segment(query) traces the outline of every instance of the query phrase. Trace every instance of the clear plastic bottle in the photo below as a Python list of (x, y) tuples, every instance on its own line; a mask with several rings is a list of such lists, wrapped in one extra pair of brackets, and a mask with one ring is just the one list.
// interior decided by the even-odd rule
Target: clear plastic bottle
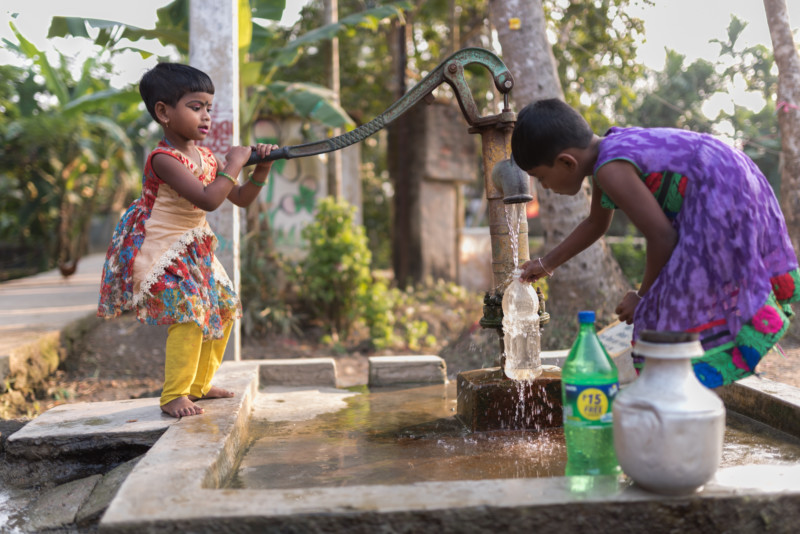
[(505, 356), (505, 362), (504, 371), (507, 377), (516, 380), (532, 380), (541, 375), (542, 369), (540, 355), (539, 304), (537, 295), (531, 284), (520, 282), (521, 269), (516, 269), (512, 275), (512, 281), (505, 290), (502, 301)]
[(617, 368), (596, 334), (594, 311), (582, 311), (578, 313), (579, 332), (562, 370), (562, 396), (567, 456), (566, 475), (615, 475), (621, 473), (614, 449), (612, 409), (614, 400), (619, 390), (619, 384)]

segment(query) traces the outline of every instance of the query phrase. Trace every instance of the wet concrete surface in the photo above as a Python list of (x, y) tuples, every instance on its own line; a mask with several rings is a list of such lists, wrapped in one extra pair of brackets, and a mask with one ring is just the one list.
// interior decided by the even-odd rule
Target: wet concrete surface
[[(172, 422), (119, 486), (105, 491), (115, 495), (98, 525), (74, 528), (98, 528), (102, 532), (184, 531), (203, 532), (231, 531), (256, 532), (273, 529), (293, 531), (404, 532), (482, 532), (491, 525), (512, 532), (528, 531), (532, 517), (544, 518), (563, 529), (586, 528), (588, 519), (605, 530), (618, 529), (628, 531), (642, 521), (655, 525), (654, 532), (674, 531), (676, 525), (713, 531), (760, 531), (768, 520), (772, 532), (786, 532), (800, 517), (800, 466), (786, 450), (777, 452), (772, 464), (722, 467), (714, 481), (695, 495), (665, 498), (642, 491), (623, 477), (611, 480), (568, 478), (559, 476), (508, 478), (508, 473), (489, 480), (433, 480), (406, 478), (389, 485), (378, 477), (371, 486), (332, 484), (311, 481), (310, 488), (284, 486), (271, 489), (234, 489), (241, 454), (258, 430), (250, 427), (251, 412), (266, 408), (268, 425), (293, 424), (302, 436), (304, 425), (333, 424), (348, 439), (359, 418), (348, 417), (341, 407), (356, 404), (356, 413), (368, 413), (381, 424), (367, 435), (372, 442), (425, 440), (443, 431), (443, 442), (433, 439), (434, 448), (457, 457), (473, 446), (469, 437), (454, 427), (445, 428), (399, 420), (395, 430), (388, 430), (389, 416), (397, 411), (388, 389), (367, 400), (362, 392), (333, 389), (329, 384), (266, 390), (267, 400), (258, 393), (260, 370), (258, 361), (224, 363), (218, 374), (220, 384), (235, 391), (237, 397), (206, 402), (206, 414)], [(423, 414), (415, 420), (444, 421), (452, 412), (453, 397), (443, 393), (434, 411), (424, 415), (422, 390), (412, 388), (410, 413)], [(55, 425), (63, 432), (80, 427), (89, 433), (85, 441), (95, 441), (91, 431), (99, 427), (84, 420), (81, 424)], [(748, 391), (766, 387), (763, 381), (737, 385), (739, 402), (746, 402)], [(430, 458), (415, 468), (435, 474), (442, 459)], [(103, 480), (87, 475), (82, 485), (100, 487)], [(264, 437), (280, 440), (282, 433), (268, 428)], [(278, 448), (267, 447), (257, 458), (279, 453)], [(361, 474), (343, 472), (350, 482), (361, 481)], [(334, 436), (307, 436), (307, 440), (323, 442)], [(108, 413), (86, 418), (99, 420), (108, 418)], [(134, 423), (119, 419), (122, 426)], [(121, 404), (120, 413), (130, 408)]]
[[(379, 530), (397, 532), (482, 532), (503, 529), (509, 532), (528, 532), (533, 518), (543, 531), (588, 530), (630, 530), (637, 525), (648, 524), (653, 532), (686, 531), (794, 532), (800, 518), (800, 469), (796, 462), (784, 463), (793, 452), (776, 451), (777, 465), (754, 464), (722, 467), (714, 481), (696, 495), (667, 499), (644, 492), (624, 480), (580, 480), (557, 477), (468, 481), (434, 481), (392, 485), (266, 489), (215, 489), (235, 479), (235, 466), (250, 431), (246, 428), (250, 411), (258, 401), (258, 363), (253, 361), (226, 364), (220, 374), (224, 385), (235, 390), (238, 397), (207, 403), (205, 416), (169, 422), (153, 445), (140, 443), (148, 452), (139, 461), (135, 450), (121, 454), (112, 447), (87, 447), (86, 443), (132, 439), (126, 432), (90, 432), (87, 438), (38, 436), (38, 460), (19, 455), (28, 468), (10, 476), (15, 484), (7, 484), (9, 473), (0, 488), (0, 522), (10, 533), (26, 525), (13, 516), (31, 506), (54, 482), (82, 472), (65, 473), (62, 453), (55, 460), (43, 457), (58, 450), (44, 442), (59, 439), (87, 471), (80, 478), (92, 489), (75, 516), (69, 532), (195, 531), (200, 532), (247, 531), (260, 532), (264, 529), (372, 532)], [(63, 280), (52, 275), (12, 286), (0, 284), (0, 331), (5, 344), (34, 339), (94, 310), (99, 268), (86, 279)], [(720, 393), (729, 405), (797, 436), (800, 389), (752, 378)], [(800, 375), (798, 349), (789, 348), (787, 356), (769, 355), (779, 366), (764, 362), (767, 373), (775, 366), (777, 377), (789, 381)], [(73, 421), (62, 428), (109, 429), (105, 416), (83, 415), (83, 422)], [(100, 487), (109, 499), (116, 495), (102, 524), (96, 522), (104, 504), (88, 506)], [(8, 421), (0, 428), (1, 442), (27, 423)], [(121, 427), (144, 421), (147, 417), (121, 414), (132, 407), (120, 405)], [(21, 478), (39, 476), (41, 481), (38, 489), (27, 488)], [(128, 477), (111, 468), (126, 465), (133, 469)], [(80, 265), (77, 276), (94, 265), (88, 261)], [(141, 426), (134, 435), (160, 430)], [(73, 290), (91, 297), (81, 301)]]

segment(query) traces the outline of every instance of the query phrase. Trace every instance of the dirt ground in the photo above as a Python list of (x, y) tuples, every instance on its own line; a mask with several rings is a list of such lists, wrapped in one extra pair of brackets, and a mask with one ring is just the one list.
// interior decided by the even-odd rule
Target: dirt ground
[[(48, 383), (46, 399), (40, 400), (40, 412), (59, 404), (78, 402), (90, 402), (159, 396), (164, 374), (164, 350), (167, 334), (166, 327), (143, 325), (131, 313), (112, 320), (90, 318), (88, 331), (75, 345), (69, 357)], [(453, 339), (442, 338), (434, 349), (415, 351), (365, 351), (362, 344), (351, 347), (345, 352), (327, 346), (286, 338), (251, 339), (243, 337), (241, 355), (242, 359), (273, 359), (331, 357), (335, 359), (340, 386), (346, 387), (368, 383), (368, 356), (394, 354), (439, 354), (447, 361), (449, 375), (454, 378), (459, 371), (494, 365), (499, 347), (496, 332), (482, 329), (476, 324), (481, 312), (477, 311), (473, 324), (451, 325)]]
[[(69, 358), (49, 383), (47, 398), (39, 402), (41, 412), (62, 403), (101, 401), (159, 396), (163, 378), (164, 354), (166, 328), (140, 324), (131, 314), (112, 320), (96, 319)], [(355, 349), (340, 353), (328, 347), (286, 338), (254, 339), (244, 338), (242, 344), (242, 359), (304, 358), (329, 357), (335, 358), (341, 387), (365, 384), (368, 377), (367, 358), (376, 354)], [(438, 352), (446, 361), (449, 375), (453, 379), (459, 371), (493, 366), (499, 347), (495, 332), (481, 328), (475, 323), (462, 326), (460, 335), (450, 340), (442, 340)], [(785, 356), (773, 350), (760, 364), (759, 373), (765, 378), (800, 387), (800, 341), (786, 337), (781, 344)], [(422, 351), (427, 355), (438, 351)]]

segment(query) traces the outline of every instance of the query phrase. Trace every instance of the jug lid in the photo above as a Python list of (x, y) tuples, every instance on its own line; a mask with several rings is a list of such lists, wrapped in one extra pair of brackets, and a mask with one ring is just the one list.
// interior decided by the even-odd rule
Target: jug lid
[(698, 341), (699, 339), (699, 334), (695, 332), (669, 331), (643, 330), (639, 336), (639, 340), (652, 343), (684, 343)]
[(633, 354), (646, 357), (675, 360), (700, 357), (704, 354), (704, 350), (699, 340), (699, 335), (695, 333), (645, 330), (640, 335), (632, 349)]

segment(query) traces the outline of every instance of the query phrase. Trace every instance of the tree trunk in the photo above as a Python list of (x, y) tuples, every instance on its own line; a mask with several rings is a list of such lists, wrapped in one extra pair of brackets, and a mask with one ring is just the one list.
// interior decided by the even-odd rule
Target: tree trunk
[[(545, 98), (564, 98), (552, 50), (545, 33), (546, 23), (541, 0), (489, 0), (491, 22), (497, 32), (503, 50), (502, 58), (514, 77), (513, 104), (517, 111), (532, 101)], [(605, 242), (601, 239), (585, 251), (558, 268), (553, 278), (549, 279), (549, 297), (546, 308), (553, 318), (552, 336), (570, 335), (574, 329), (576, 312), (581, 309), (595, 309), (601, 322), (609, 322), (616, 317), (613, 312), (621, 297), (629, 286)], [(544, 231), (545, 249), (550, 250), (560, 242), (588, 215), (590, 203), (589, 188), (574, 196), (557, 195), (541, 188), (537, 183), (541, 222)], [(509, 23), (512, 18), (520, 19), (518, 29)], [(547, 340), (563, 347), (565, 339)]]
[[(338, 37), (333, 37), (324, 47), (326, 51), (325, 70), (328, 87), (332, 92), (335, 103), (340, 105), (340, 78), (339, 43)], [(343, 197), (342, 155), (342, 151), (336, 150), (328, 154), (327, 175), (327, 195), (339, 200)], [(324, 24), (328, 25), (338, 22), (338, 0), (324, 0)], [(329, 132), (331, 137), (339, 136), (343, 131), (339, 128), (334, 128)]]
[[(419, 183), (412, 171), (408, 158), (409, 136), (413, 135), (414, 127), (407, 112), (389, 125), (387, 139), (388, 149), (387, 162), (394, 189), (392, 235), (392, 260), (395, 281), (403, 288), (420, 281), (422, 263), (419, 253), (418, 231), (416, 226), (419, 222), (412, 209), (418, 204)], [(395, 101), (406, 93), (406, 73), (407, 61), (406, 48), (409, 17), (404, 25), (398, 22), (393, 23), (391, 49), (394, 75), (391, 83)]]
[(774, 51), (774, 57), (779, 71), (777, 95), (777, 104), (778, 120), (782, 144), (782, 165), (780, 195), (781, 206), (795, 251), (800, 251), (800, 58), (792, 36), (785, 0), (763, 0)]

